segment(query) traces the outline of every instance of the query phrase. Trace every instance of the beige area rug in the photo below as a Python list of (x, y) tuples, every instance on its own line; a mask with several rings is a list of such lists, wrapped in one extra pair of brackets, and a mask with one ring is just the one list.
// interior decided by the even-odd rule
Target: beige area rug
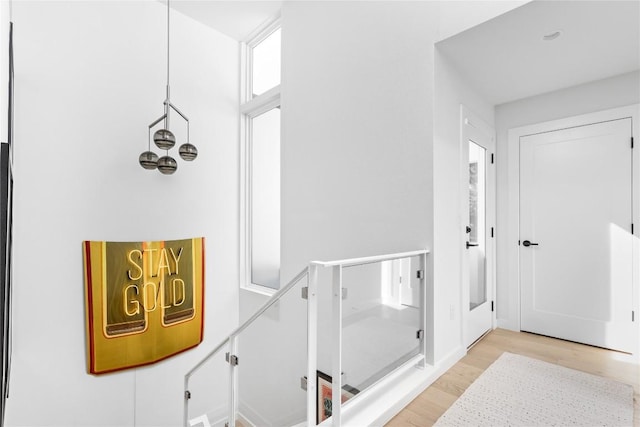
[(612, 380), (522, 356), (504, 352), (463, 394), (438, 420), (434, 426), (631, 426), (633, 422), (633, 390), (632, 386)]

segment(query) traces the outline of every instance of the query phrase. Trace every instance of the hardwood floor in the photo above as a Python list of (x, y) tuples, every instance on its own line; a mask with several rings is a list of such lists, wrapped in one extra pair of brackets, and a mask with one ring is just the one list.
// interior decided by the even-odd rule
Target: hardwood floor
[(620, 381), (632, 385), (634, 389), (634, 426), (640, 426), (640, 365), (629, 355), (603, 349), (527, 333), (496, 329), (487, 335), (469, 350), (468, 354), (437, 380), (386, 425), (390, 427), (409, 426), (431, 426), (456, 400), (476, 378), (504, 352), (518, 354)]

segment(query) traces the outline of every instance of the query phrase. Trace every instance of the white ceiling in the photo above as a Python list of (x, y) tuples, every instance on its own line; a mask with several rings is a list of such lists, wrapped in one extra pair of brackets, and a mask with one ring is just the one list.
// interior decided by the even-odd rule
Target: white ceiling
[[(535, 0), (438, 43), (438, 48), (488, 101), (495, 105), (640, 69), (640, 0), (617, 1), (569, 0)], [(254, 30), (279, 14), (283, 1), (262, 0), (171, 0), (172, 8), (237, 40), (246, 40)], [(554, 41), (543, 41), (542, 36), (561, 29), (562, 35)]]
[[(438, 48), (488, 101), (495, 105), (640, 69), (640, 1), (533, 1), (487, 22), (440, 42)], [(562, 35), (554, 41), (543, 41), (542, 36), (561, 29)]]
[(284, 1), (259, 0), (174, 0), (170, 4), (173, 9), (225, 34), (238, 41), (244, 41), (254, 30), (278, 15)]

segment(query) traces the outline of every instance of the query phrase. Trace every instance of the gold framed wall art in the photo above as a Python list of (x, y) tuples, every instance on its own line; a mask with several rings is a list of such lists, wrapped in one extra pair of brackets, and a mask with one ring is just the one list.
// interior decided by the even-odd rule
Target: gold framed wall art
[(154, 363), (196, 346), (202, 341), (204, 316), (204, 237), (184, 240), (143, 242), (110, 242), (88, 241), (83, 242), (84, 264), (87, 369), (89, 373), (100, 374)]

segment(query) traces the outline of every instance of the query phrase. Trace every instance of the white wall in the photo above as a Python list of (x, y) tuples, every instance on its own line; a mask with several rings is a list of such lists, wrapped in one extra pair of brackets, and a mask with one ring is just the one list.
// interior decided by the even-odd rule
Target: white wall
[(286, 281), (312, 260), (332, 260), (429, 248), (433, 246), (432, 138), (433, 126), (433, 45), (436, 36), (437, 6), (430, 2), (290, 2), (283, 8), (283, 75), (282, 98), (283, 117), (282, 182), (282, 277)]
[[(138, 154), (147, 148), (147, 125), (162, 114), (166, 74), (166, 8), (159, 2), (14, 2), (16, 91), (13, 334), (13, 360), (6, 426), (174, 426), (182, 423), (183, 374), (237, 324), (238, 284), (238, 43), (177, 13), (172, 13), (172, 101), (191, 119), (191, 141), (199, 148), (199, 158), (191, 165), (180, 160), (176, 174), (167, 178), (156, 171), (144, 171), (137, 163)], [(198, 237), (206, 237), (206, 310), (205, 341), (199, 347), (168, 360), (143, 368), (98, 376), (86, 373), (84, 306), (81, 241), (86, 240), (134, 241)]]
[(516, 291), (519, 284), (508, 281), (508, 248), (518, 242), (507, 240), (508, 215), (509, 209), (507, 163), (509, 157), (508, 130), (513, 128), (639, 103), (640, 99), (640, 72), (636, 71), (618, 76), (589, 83), (501, 105), (496, 107), (496, 125), (498, 158), (497, 163), (497, 222), (498, 226), (497, 275), (497, 313), (499, 326), (516, 330), (520, 329), (516, 310), (519, 304)]
[[(435, 4), (428, 2), (315, 2), (285, 2), (282, 12), (282, 203), (281, 283), (285, 284), (313, 260), (328, 260), (397, 252), (432, 246), (432, 144), (433, 44), (435, 36)], [(241, 297), (241, 318), (246, 318), (265, 298), (243, 290)], [(271, 351), (262, 351), (267, 370), (281, 366), (283, 350), (273, 355)], [(305, 323), (306, 315), (303, 310), (297, 314), (299, 321)], [(359, 290), (346, 300), (357, 302)], [(287, 387), (286, 391), (294, 400), (297, 392)], [(291, 352), (297, 354), (295, 343), (291, 343)], [(380, 292), (379, 279), (375, 291)], [(320, 335), (325, 336), (321, 325)]]
[(290, 2), (283, 9), (282, 183), (282, 276), (286, 281), (310, 261), (389, 253), (432, 246), (432, 159), (433, 43), (435, 36), (435, 5), (428, 2)]
[[(437, 283), (435, 298), (436, 322), (435, 326), (440, 340), (436, 342), (436, 361), (462, 344), (462, 305), (461, 272), (462, 266), (461, 253), (465, 237), (463, 230), (469, 219), (462, 218), (461, 193), (461, 182), (460, 105), (463, 104), (489, 125), (494, 123), (493, 106), (486, 102), (466, 81), (440, 50), (436, 48), (435, 75), (435, 107), (434, 170), (434, 283)], [(452, 332), (439, 334), (440, 330)]]
[[(282, 149), (282, 284), (286, 283), (312, 260), (329, 260), (426, 248), (433, 249), (427, 282), (435, 291), (436, 362), (461, 349), (460, 224), (459, 181), (459, 104), (464, 103), (489, 123), (493, 123), (493, 108), (481, 99), (445, 61), (436, 64), (434, 46), (445, 28), (452, 33), (454, 10), (440, 21), (438, 2), (288, 2), (283, 6)], [(247, 318), (266, 298), (244, 290), (241, 295), (241, 319)], [(262, 355), (267, 366), (278, 367), (279, 356)], [(506, 10), (499, 7), (493, 10), (496, 14)]]

